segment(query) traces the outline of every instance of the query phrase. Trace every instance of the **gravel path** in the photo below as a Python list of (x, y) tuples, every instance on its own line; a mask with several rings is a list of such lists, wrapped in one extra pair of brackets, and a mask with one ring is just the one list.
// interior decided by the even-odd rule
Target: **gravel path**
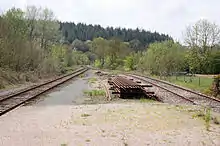
[(38, 106), (33, 107), (29, 106), (23, 107), (14, 112), (12, 112), (0, 117), (0, 133), (1, 137), (0, 141), (0, 145), (4, 145), (10, 146), (14, 145), (19, 146), (37, 146), (41, 145), (50, 146), (58, 146), (65, 144), (72, 146), (79, 145), (103, 145), (108, 146), (135, 145), (190, 145), (194, 146), (199, 145), (220, 145), (220, 128), (213, 124), (211, 133), (206, 131), (204, 125), (203, 120), (197, 119), (193, 119), (189, 113), (178, 110), (175, 106), (170, 107), (170, 106), (163, 104), (135, 103), (116, 104), (90, 105), (81, 105), (75, 106), (67, 105), (38, 107)]

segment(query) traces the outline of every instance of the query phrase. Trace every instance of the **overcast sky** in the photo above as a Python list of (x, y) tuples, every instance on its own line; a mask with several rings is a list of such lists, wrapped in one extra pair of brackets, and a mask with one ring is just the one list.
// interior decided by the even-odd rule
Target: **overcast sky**
[(133, 28), (137, 27), (142, 28), (146, 30), (157, 31), (161, 33), (166, 33), (170, 35), (176, 39), (182, 41), (182, 34), (186, 26), (194, 23), (200, 19), (207, 19), (220, 25), (220, 0), (0, 0), (0, 10), (4, 11), (14, 6), (24, 9), (28, 5), (34, 5), (38, 6), (47, 7), (53, 10), (59, 20), (64, 21), (84, 22), (88, 24), (99, 24), (105, 27), (107, 26)]

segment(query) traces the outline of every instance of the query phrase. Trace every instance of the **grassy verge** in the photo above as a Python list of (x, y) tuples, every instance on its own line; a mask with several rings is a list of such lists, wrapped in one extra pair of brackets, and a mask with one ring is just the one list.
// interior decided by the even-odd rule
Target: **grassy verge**
[[(204, 77), (198, 77), (194, 76), (196, 77), (181, 76), (175, 77), (177, 76), (171, 76), (165, 79), (162, 80), (164, 80), (180, 86), (188, 88), (194, 90), (199, 91), (206, 94), (209, 94), (210, 91), (209, 90), (212, 84), (213, 80), (212, 78)], [(158, 79), (159, 79), (159, 76), (151, 76)]]

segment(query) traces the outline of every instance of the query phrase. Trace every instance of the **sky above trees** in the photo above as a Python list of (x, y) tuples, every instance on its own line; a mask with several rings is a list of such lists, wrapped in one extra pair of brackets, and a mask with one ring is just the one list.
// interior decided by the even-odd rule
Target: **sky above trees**
[(28, 5), (34, 5), (38, 6), (47, 7), (53, 10), (58, 19), (62, 21), (66, 21), (83, 22), (89, 24), (99, 24), (105, 27), (107, 26), (133, 28), (139, 27), (144, 29), (153, 31), (155, 30), (162, 33), (167, 33), (177, 40), (182, 42), (183, 38), (182, 33), (184, 32), (187, 25), (193, 24), (200, 19), (207, 19), (220, 25), (219, 13), (220, 15), (220, 10), (218, 7), (220, 4), (220, 0), (55, 0), (0, 0), (0, 11), (5, 11), (14, 6), (24, 9)]

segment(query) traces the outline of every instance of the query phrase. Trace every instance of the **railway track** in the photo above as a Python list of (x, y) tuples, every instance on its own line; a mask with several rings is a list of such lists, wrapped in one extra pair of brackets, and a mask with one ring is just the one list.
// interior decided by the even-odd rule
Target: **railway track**
[(172, 84), (168, 82), (144, 76), (134, 75), (128, 75), (138, 80), (152, 84), (154, 87), (153, 89), (157, 95), (162, 101), (170, 103), (177, 103), (190, 104), (202, 106), (211, 108), (212, 109), (215, 111), (220, 112), (220, 100), (211, 97), (182, 87)]
[(89, 69), (85, 68), (81, 68), (71, 73), (55, 79), (46, 82), (29, 88), (28, 89), (24, 89), (15, 93), (4, 96), (0, 98), (0, 116), (6, 113), (23, 104), (50, 90), (77, 76), (87, 71)]

